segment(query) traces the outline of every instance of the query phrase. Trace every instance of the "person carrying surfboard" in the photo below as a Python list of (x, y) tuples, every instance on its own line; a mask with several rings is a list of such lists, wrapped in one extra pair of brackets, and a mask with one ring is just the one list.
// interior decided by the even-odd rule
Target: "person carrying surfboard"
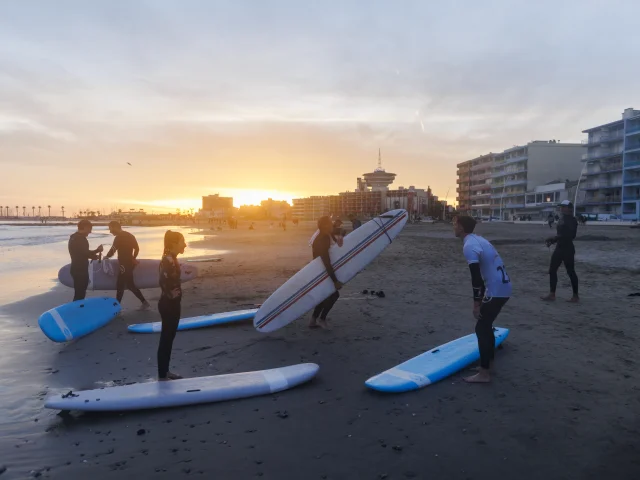
[(149, 309), (150, 305), (135, 284), (133, 275), (135, 267), (138, 263), (137, 258), (139, 251), (139, 247), (135, 236), (129, 232), (123, 230), (119, 222), (112, 220), (109, 224), (109, 231), (115, 237), (113, 245), (106, 255), (105, 260), (109, 260), (117, 251), (119, 266), (119, 270), (116, 287), (117, 293), (116, 298), (120, 304), (126, 287), (142, 302), (141, 309)]
[(329, 216), (323, 216), (318, 221), (318, 226), (319, 232), (313, 241), (312, 246), (312, 253), (313, 259), (320, 257), (326, 269), (327, 273), (333, 282), (336, 291), (322, 302), (315, 307), (309, 325), (310, 329), (320, 327), (326, 329), (331, 329), (327, 316), (330, 311), (339, 297), (339, 291), (343, 285), (337, 278), (331, 263), (329, 252), (331, 246), (336, 240), (333, 235), (334, 231), (334, 225)]
[(502, 260), (497, 251), (489, 241), (478, 235), (473, 234), (477, 220), (469, 216), (454, 217), (454, 235), (463, 240), (463, 253), (469, 265), (473, 292), (473, 316), (477, 321), (475, 329), (480, 355), (480, 367), (477, 374), (463, 379), (471, 383), (487, 383), (491, 381), (490, 370), (491, 364), (494, 360), (495, 340), (493, 329), (493, 323), (512, 294), (512, 285)]
[(177, 258), (178, 254), (183, 254), (186, 247), (184, 237), (181, 233), (168, 230), (164, 237), (164, 251), (159, 268), (159, 282), (161, 290), (161, 296), (158, 304), (158, 308), (162, 321), (161, 333), (157, 355), (158, 365), (158, 377), (160, 381), (173, 380), (182, 378), (181, 376), (170, 371), (169, 367), (173, 343), (177, 330), (180, 318), (182, 293), (181, 284), (181, 269)]
[(68, 249), (71, 259), (71, 266), (70, 273), (74, 282), (74, 296), (73, 301), (81, 300), (85, 299), (89, 281), (88, 260), (94, 260), (98, 259), (98, 255), (104, 250), (102, 244), (96, 250), (90, 250), (87, 237), (92, 231), (92, 223), (86, 219), (78, 221), (77, 232), (71, 235), (68, 244)]

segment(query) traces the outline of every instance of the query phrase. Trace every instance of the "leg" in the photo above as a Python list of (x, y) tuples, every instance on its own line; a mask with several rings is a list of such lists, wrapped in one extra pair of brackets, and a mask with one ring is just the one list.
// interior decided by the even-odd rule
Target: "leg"
[(327, 316), (332, 308), (339, 297), (339, 293), (340, 292), (336, 291), (323, 302), (323, 307), (320, 314), (320, 317), (317, 323), (321, 327), (325, 329), (330, 330), (331, 326), (328, 321)]
[(487, 383), (491, 380), (490, 373), (490, 367), (494, 358), (495, 346), (495, 337), (493, 331), (493, 323), (509, 298), (492, 298), (490, 299), (483, 299), (476, 325), (475, 331), (477, 336), (480, 355), (480, 368), (478, 374), (465, 378), (464, 380), (471, 383)]
[(550, 282), (550, 291), (549, 295), (541, 298), (543, 300), (547, 301), (551, 301), (555, 300), (555, 294), (558, 280), (557, 273), (558, 270), (563, 261), (563, 253), (557, 246), (553, 253), (551, 258), (549, 270)]
[(124, 266), (120, 265), (117, 279), (116, 288), (116, 300), (121, 304), (126, 284), (126, 270)]
[(578, 281), (578, 277), (575, 271), (575, 249), (565, 252), (564, 262), (566, 270), (571, 282), (573, 294), (571, 299), (568, 301), (575, 303), (579, 301)]
[(158, 365), (158, 376), (160, 380), (171, 379), (177, 377), (169, 371), (169, 367), (173, 342), (175, 337), (180, 317), (180, 301), (166, 299), (162, 296), (157, 306), (162, 319), (162, 327), (157, 355)]
[(85, 299), (86, 295), (86, 291), (88, 287), (89, 281), (88, 274), (84, 275), (77, 274), (75, 275), (71, 274), (74, 281), (74, 296), (73, 301), (81, 300)]
[(145, 298), (141, 292), (136, 286), (135, 284), (133, 275), (134, 271), (134, 267), (127, 267), (125, 274), (125, 285), (142, 303), (144, 307), (148, 307), (149, 305)]

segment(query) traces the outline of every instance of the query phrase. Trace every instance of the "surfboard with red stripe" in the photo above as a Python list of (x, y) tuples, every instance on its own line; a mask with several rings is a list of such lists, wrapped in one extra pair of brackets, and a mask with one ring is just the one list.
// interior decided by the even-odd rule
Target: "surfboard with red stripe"
[[(271, 332), (283, 327), (300, 317), (331, 295), (336, 290), (320, 258), (316, 258), (307, 265), (272, 294), (261, 306), (254, 318), (254, 327), (261, 332)], [(353, 278), (384, 250), (402, 230), (408, 219), (406, 209), (392, 210), (374, 218), (346, 236), (342, 248), (334, 244), (330, 250), (330, 258), (338, 280), (345, 284)]]

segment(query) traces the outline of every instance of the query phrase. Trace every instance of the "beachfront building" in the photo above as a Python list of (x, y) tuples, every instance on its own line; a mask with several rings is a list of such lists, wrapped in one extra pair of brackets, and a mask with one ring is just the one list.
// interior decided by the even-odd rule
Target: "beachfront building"
[(584, 192), (584, 199), (578, 204), (585, 213), (614, 215), (626, 220), (635, 220), (640, 218), (640, 110), (629, 108), (624, 111), (620, 120), (582, 131), (589, 136), (584, 142), (588, 151), (584, 155), (584, 167), (580, 190)]
[(525, 192), (525, 203), (523, 208), (518, 209), (511, 219), (531, 216), (531, 220), (544, 220), (548, 217), (549, 213), (556, 214), (558, 204), (565, 200), (574, 201), (578, 181), (569, 181), (558, 179), (548, 182), (547, 184), (535, 186), (534, 188)]
[(236, 212), (233, 206), (233, 197), (220, 197), (219, 194), (202, 196), (202, 209), (198, 212), (201, 217), (212, 218), (218, 218), (222, 219), (230, 217)]
[(457, 165), (457, 186), (456, 191), (457, 193), (456, 198), (459, 212), (464, 214), (471, 215), (471, 210), (470, 185), (471, 181), (471, 174), (470, 172), (472, 161), (468, 160)]
[(292, 218), (300, 220), (316, 220), (325, 215), (329, 215), (330, 211), (330, 196), (310, 196), (312, 197), (293, 199)]

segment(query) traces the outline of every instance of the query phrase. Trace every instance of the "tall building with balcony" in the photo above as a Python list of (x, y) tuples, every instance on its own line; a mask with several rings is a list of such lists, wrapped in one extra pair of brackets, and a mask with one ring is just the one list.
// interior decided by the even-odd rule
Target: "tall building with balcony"
[(616, 215), (628, 220), (640, 218), (640, 110), (629, 108), (624, 111), (620, 120), (582, 131), (588, 134), (588, 138), (584, 141), (587, 151), (582, 158), (585, 162), (580, 189), (585, 196), (578, 204), (586, 213), (602, 213)]
[(471, 215), (481, 217), (490, 215), (492, 191), (491, 188), (493, 163), (494, 161), (494, 155), (490, 153), (476, 158), (471, 161), (469, 181), (469, 194), (470, 206), (469, 208)]
[(555, 178), (566, 180), (579, 176), (581, 160), (586, 148), (581, 144), (569, 143), (561, 143), (555, 140), (548, 141), (534, 141), (522, 146), (515, 146), (493, 156), (493, 169), (491, 177), (491, 208), (493, 216), (504, 219), (508, 219), (519, 214), (526, 214), (525, 206), (527, 193)]
[(471, 165), (472, 161), (468, 160), (457, 165), (457, 177), (458, 175), (456, 191), (457, 192), (456, 199), (458, 206), (458, 211), (469, 214), (471, 207), (470, 191), (471, 173)]

